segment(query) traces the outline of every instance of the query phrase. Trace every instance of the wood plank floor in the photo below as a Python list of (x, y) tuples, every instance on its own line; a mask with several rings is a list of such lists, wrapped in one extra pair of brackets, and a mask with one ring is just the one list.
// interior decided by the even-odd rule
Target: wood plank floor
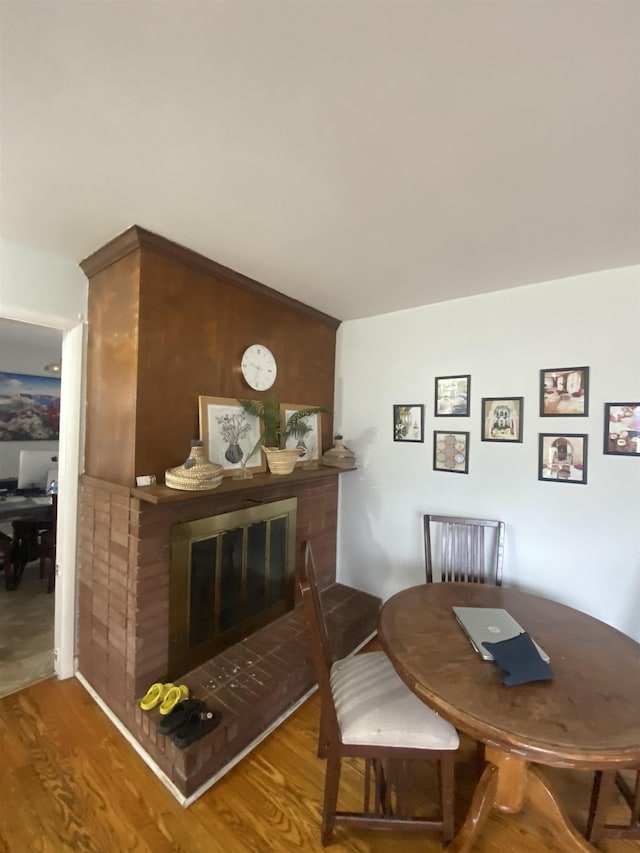
[[(294, 850), (319, 851), (319, 817), (325, 765), (315, 755), (319, 700), (315, 695), (267, 739), (188, 809), (183, 809), (138, 756), (75, 679), (62, 682), (50, 678), (0, 700), (0, 852), (5, 853), (60, 853), (64, 851), (160, 853), (287, 853)], [(476, 853), (540, 853), (558, 849), (547, 842), (544, 831), (526, 811), (516, 816), (491, 816)], [(413, 835), (339, 829), (330, 850), (339, 853), (426, 853), (442, 850), (439, 840), (425, 834)], [(580, 831), (584, 829), (591, 779), (588, 773), (553, 770), (549, 772), (567, 810)], [(345, 798), (342, 804), (354, 808), (359, 801), (360, 770), (354, 766), (344, 772)], [(473, 781), (471, 765), (459, 767), (461, 806), (467, 803)], [(640, 850), (639, 842), (608, 841), (602, 846), (611, 853), (629, 853)], [(457, 820), (465, 818), (462, 806)]]

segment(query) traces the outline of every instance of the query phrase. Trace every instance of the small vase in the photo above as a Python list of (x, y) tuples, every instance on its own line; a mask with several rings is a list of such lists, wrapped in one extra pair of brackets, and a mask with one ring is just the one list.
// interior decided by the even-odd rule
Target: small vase
[(233, 470), (232, 479), (236, 480), (240, 480), (251, 479), (253, 475), (252, 471), (244, 465)]

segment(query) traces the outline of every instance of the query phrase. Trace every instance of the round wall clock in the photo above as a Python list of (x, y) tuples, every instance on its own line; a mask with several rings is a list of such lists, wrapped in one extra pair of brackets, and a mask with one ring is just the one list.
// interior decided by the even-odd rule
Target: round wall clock
[(246, 349), (241, 359), (241, 368), (244, 379), (252, 389), (261, 391), (269, 389), (274, 384), (277, 374), (277, 367), (275, 358), (269, 349), (261, 344), (253, 344)]

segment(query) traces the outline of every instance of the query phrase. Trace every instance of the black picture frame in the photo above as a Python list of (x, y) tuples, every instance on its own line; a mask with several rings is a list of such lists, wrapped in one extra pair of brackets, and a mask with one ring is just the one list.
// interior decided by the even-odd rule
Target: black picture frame
[(468, 417), (470, 413), (470, 397), (471, 375), (463, 374), (464, 375), (443, 376), (435, 378), (435, 392), (434, 413), (435, 417)]
[(481, 399), (481, 412), (482, 416), (481, 431), (481, 440), (489, 442), (516, 443), (523, 443), (523, 415), (524, 397), (502, 397), (487, 397)]
[(640, 457), (640, 402), (614, 403), (604, 403), (604, 443), (603, 452), (607, 455)]
[(539, 433), (538, 479), (545, 482), (577, 484), (587, 484), (588, 434), (550, 433)]
[(424, 404), (393, 404), (393, 440), (397, 442), (410, 442), (419, 443), (424, 442)]
[(469, 439), (470, 433), (466, 431), (458, 431), (436, 430), (433, 434), (433, 470), (454, 473), (468, 474), (469, 460)]
[(540, 371), (540, 417), (587, 417), (589, 410), (589, 366), (545, 369)]

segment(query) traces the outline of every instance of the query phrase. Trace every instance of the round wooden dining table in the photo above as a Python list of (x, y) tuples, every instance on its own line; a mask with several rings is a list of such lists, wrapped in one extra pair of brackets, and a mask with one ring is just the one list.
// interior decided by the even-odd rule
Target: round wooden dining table
[[(486, 763), (475, 790), (467, 818), (448, 848), (449, 853), (471, 851), (492, 809), (508, 813), (518, 813), (525, 802), (543, 820), (543, 826), (567, 852), (596, 850), (574, 829), (539, 765), (590, 770), (632, 767), (640, 765), (640, 645), (626, 635), (596, 619), (560, 603), (511, 588), (461, 583), (431, 583), (408, 588), (391, 597), (381, 608), (378, 629), (381, 643), (402, 680), (429, 706), (463, 732), (485, 744)], [(483, 660), (473, 647), (452, 611), (453, 606), (505, 608), (549, 656), (554, 679), (511, 686), (503, 686), (501, 669), (493, 662)]]

